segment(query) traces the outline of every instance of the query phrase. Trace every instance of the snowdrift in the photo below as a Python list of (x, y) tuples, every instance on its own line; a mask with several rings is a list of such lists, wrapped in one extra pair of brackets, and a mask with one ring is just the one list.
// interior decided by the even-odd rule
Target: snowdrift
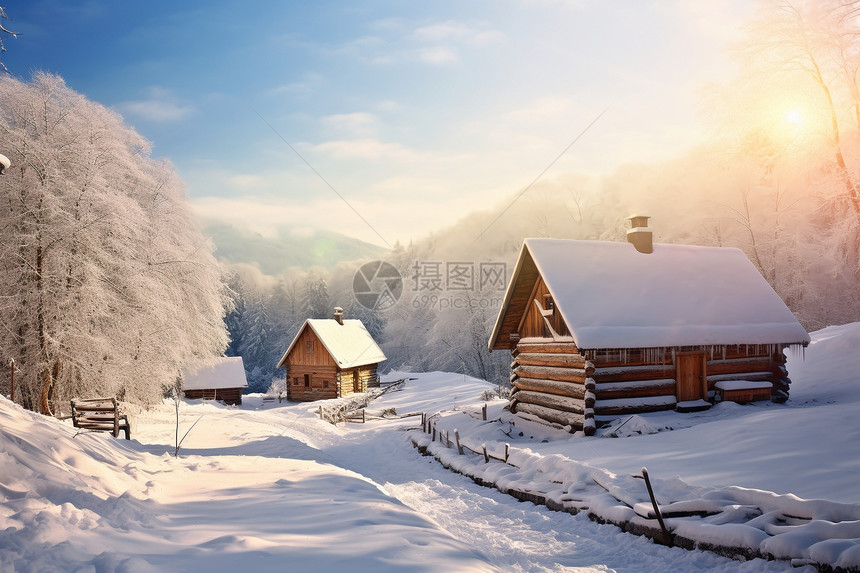
[(163, 448), (116, 440), (104, 433), (76, 433), (71, 426), (26, 411), (4, 399), (0, 399), (0, 571), (88, 571), (234, 571), (246, 568), (256, 571), (282, 571), (287, 563), (296, 570), (336, 570), (347, 564), (350, 571), (494, 570), (473, 551), (449, 536), (432, 522), (388, 496), (376, 483), (350, 471), (309, 459), (285, 459), (280, 455), (308, 458), (307, 446), (285, 437), (273, 437), (261, 451), (279, 451), (278, 455), (205, 455), (172, 458)]

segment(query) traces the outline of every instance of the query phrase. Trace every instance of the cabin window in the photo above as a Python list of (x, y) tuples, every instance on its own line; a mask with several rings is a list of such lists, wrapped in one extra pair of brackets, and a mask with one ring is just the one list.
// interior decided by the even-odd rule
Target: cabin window
[(544, 302), (543, 306), (545, 311), (551, 311), (554, 315), (554, 301), (552, 295), (548, 294), (543, 296)]
[(305, 387), (309, 387), (310, 385), (310, 376), (309, 374), (305, 374), (304, 377), (304, 385)]
[(323, 388), (328, 388), (329, 386), (329, 382), (328, 380), (324, 380), (323, 383)]
[(294, 377), (293, 380), (293, 384), (294, 386), (298, 386), (300, 382), (298, 377)]
[(314, 353), (314, 340), (307, 340), (306, 343), (306, 352), (309, 353)]

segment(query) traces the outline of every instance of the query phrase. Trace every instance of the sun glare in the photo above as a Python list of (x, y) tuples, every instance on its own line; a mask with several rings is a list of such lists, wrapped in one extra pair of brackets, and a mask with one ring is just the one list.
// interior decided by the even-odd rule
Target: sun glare
[(803, 119), (802, 112), (798, 109), (792, 109), (787, 112), (785, 116), (785, 120), (791, 125), (798, 126), (802, 123)]

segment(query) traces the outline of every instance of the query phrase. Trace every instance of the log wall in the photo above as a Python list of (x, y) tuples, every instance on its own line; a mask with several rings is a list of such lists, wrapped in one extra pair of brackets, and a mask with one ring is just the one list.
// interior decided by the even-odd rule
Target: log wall
[(593, 434), (595, 425), (607, 422), (619, 416), (654, 411), (674, 409), (676, 405), (677, 375), (674, 361), (676, 352), (696, 350), (706, 353), (705, 370), (709, 399), (713, 399), (716, 382), (723, 380), (769, 381), (773, 384), (771, 399), (777, 403), (787, 400), (790, 382), (784, 364), (783, 345), (738, 345), (721, 347), (664, 349), (614, 349), (580, 352), (574, 343), (532, 337), (521, 339), (513, 351), (510, 410), (556, 425)]
[(242, 405), (242, 388), (235, 388), (210, 389), (188, 390), (184, 390), (184, 394), (187, 399), (219, 400), (228, 405)]
[[(337, 368), (333, 366), (321, 366), (288, 364), (286, 376), (287, 386), (287, 400), (292, 401), (311, 401), (323, 399), (337, 398)], [(306, 374), (308, 385), (305, 385), (305, 378)]]
[[(377, 377), (377, 364), (373, 364), (339, 371), (337, 381), (339, 396), (341, 397), (356, 393), (362, 393), (367, 391), (371, 384), (376, 383)], [(358, 372), (358, 389), (355, 388), (355, 383), (354, 372)]]
[(573, 343), (560, 343), (548, 338), (542, 341), (533, 336), (519, 342), (512, 352), (514, 359), (511, 378), (513, 390), (510, 402), (511, 411), (555, 425), (568, 428), (572, 431), (583, 431), (588, 435), (594, 434), (594, 393), (588, 391), (593, 384), (589, 377), (593, 371), (593, 366), (587, 362)]
[[(367, 392), (369, 385), (377, 379), (377, 364), (366, 365), (350, 369), (342, 370), (333, 366), (297, 365), (288, 365), (286, 374), (287, 388), (287, 400), (292, 401), (310, 401), (342, 397), (355, 394), (353, 372), (358, 372), (358, 392)], [(308, 378), (308, 386), (305, 386), (305, 374)]]

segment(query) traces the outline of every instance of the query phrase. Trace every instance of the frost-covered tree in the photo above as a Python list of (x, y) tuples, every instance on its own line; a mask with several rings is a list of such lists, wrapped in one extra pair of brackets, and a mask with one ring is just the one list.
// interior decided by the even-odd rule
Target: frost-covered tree
[(143, 403), (155, 400), (183, 366), (193, 359), (222, 353), (228, 341), (224, 324), (225, 288), (209, 242), (199, 230), (188, 210), (181, 181), (168, 163), (150, 158), (148, 143), (113, 112), (68, 88), (60, 77), (38, 72), (29, 84), (7, 76), (0, 80), (0, 140), (14, 167), (0, 179), (0, 308), (3, 318), (0, 340), (4, 353), (16, 359), (20, 373), (20, 400), (26, 407), (44, 412), (74, 396), (104, 394)]
[[(6, 28), (2, 21), (9, 19), (4, 7), (0, 6), (0, 55), (6, 51), (4, 39), (4, 35), (7, 35), (17, 39), (17, 34), (14, 32)], [(9, 71), (0, 57), (0, 68), (7, 73)]]
[(307, 318), (329, 318), (332, 312), (332, 308), (327, 288), (327, 284), (325, 276), (320, 270), (314, 270), (307, 275), (304, 286), (305, 290), (303, 304), (308, 315)]

